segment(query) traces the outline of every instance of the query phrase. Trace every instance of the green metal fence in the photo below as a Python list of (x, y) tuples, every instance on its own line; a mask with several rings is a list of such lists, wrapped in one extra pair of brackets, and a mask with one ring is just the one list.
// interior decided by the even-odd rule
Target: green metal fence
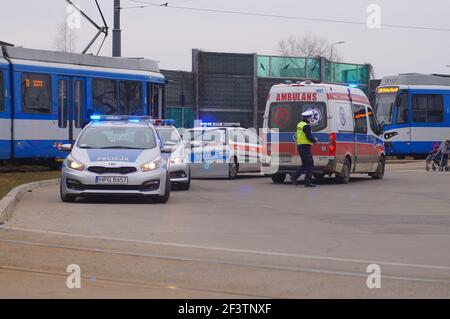
[(186, 107), (167, 107), (165, 111), (166, 113), (165, 119), (166, 118), (175, 120), (176, 124), (174, 125), (177, 127), (190, 128), (194, 127), (194, 112), (192, 108)]
[[(285, 57), (275, 56), (257, 56), (258, 70), (258, 77), (267, 78), (296, 78), (306, 80), (318, 81), (331, 84), (356, 85), (360, 88), (367, 94), (369, 93), (370, 71), (370, 65), (342, 63), (331, 62), (324, 58)], [(324, 67), (322, 72), (322, 63), (324, 63)]]

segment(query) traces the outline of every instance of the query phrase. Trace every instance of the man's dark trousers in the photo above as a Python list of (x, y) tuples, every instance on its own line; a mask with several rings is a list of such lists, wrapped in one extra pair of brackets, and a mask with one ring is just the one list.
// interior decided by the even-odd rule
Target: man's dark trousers
[(308, 185), (312, 183), (312, 178), (314, 170), (314, 163), (311, 149), (311, 145), (304, 144), (302, 145), (297, 145), (297, 147), (302, 163), (302, 164), (292, 176), (292, 180), (296, 180), (303, 174), (305, 174), (305, 184)]

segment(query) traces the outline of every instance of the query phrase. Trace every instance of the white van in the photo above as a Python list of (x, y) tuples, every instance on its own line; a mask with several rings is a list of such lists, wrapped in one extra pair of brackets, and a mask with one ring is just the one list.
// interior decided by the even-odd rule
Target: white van
[(309, 82), (300, 82), (293, 84), (282, 84), (273, 86), (270, 91), (264, 116), (263, 140), (265, 151), (271, 160), (263, 164), (263, 172), (272, 176), (274, 183), (284, 183), (287, 174), (292, 172), (302, 164), (297, 152), (296, 135), (296, 126), (302, 119), (301, 114), (307, 110), (312, 110), (314, 114), (311, 123), (313, 134), (320, 141), (312, 146), (315, 168), (314, 175), (316, 179), (334, 175), (339, 183), (348, 183), (351, 173), (368, 174), (375, 179), (383, 179), (385, 168), (385, 151), (383, 141), (380, 136), (381, 129), (377, 122), (372, 108), (364, 92), (357, 88), (337, 85), (323, 84), (313, 84)]

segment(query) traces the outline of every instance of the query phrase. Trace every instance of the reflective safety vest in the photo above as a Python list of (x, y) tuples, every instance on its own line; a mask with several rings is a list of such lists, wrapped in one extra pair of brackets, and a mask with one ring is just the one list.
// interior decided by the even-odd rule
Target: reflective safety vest
[(297, 125), (297, 145), (310, 145), (314, 144), (310, 141), (309, 141), (304, 132), (303, 129), (309, 123), (302, 121)]

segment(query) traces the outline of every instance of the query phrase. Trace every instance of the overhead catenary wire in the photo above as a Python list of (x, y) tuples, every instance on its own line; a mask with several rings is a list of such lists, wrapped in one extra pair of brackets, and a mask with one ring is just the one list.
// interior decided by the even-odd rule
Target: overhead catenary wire
[[(190, 11), (224, 14), (260, 17), (293, 20), (297, 20), (313, 22), (329, 23), (353, 25), (366, 26), (367, 22), (333, 19), (328, 19), (308, 17), (281, 15), (253, 12), (225, 10), (202, 8), (198, 7), (176, 6), (172, 5), (180, 2), (195, 1), (193, 0), (170, 1), (162, 3), (157, 3), (139, 0), (129, 0), (127, 1), (142, 4), (133, 8), (139, 8), (162, 7)], [(407, 25), (395, 24), (381, 24), (381, 27), (401, 29), (420, 30), (427, 31), (450, 32), (450, 28), (448, 28)]]

